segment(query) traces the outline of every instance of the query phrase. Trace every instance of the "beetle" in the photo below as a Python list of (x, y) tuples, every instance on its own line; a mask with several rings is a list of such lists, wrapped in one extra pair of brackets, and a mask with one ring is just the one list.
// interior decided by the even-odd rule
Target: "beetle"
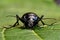
[[(17, 25), (19, 25), (19, 19), (25, 26), (25, 28), (31, 28), (31, 29), (35, 27), (38, 23), (40, 20), (42, 24), (45, 25), (45, 24), (42, 19), (43, 19), (44, 15), (41, 15), (41, 17), (37, 16), (37, 14), (33, 12), (29, 12), (25, 13), (22, 17), (17, 16), (19, 15), (13, 16), (16, 17), (16, 22), (11, 26), (14, 27)], [(52, 19), (56, 20), (57, 19), (51, 18), (45, 18), (48, 19)], [(51, 24), (52, 26), (55, 22)]]
[(17, 21), (16, 22), (13, 26), (14, 27), (17, 25), (19, 25), (19, 19), (25, 26), (25, 28), (32, 28), (37, 25), (40, 20), (42, 24), (45, 25), (45, 24), (42, 20), (44, 16), (43, 14), (41, 17), (39, 17), (35, 14), (37, 13), (32, 12), (28, 12), (24, 14), (21, 18), (17, 15), (16, 16)]

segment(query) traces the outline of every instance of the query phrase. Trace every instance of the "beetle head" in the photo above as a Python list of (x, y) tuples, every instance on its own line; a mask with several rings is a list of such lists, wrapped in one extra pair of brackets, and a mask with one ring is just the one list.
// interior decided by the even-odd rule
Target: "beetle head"
[(37, 21), (37, 16), (33, 14), (29, 14), (28, 19), (28, 25), (29, 27), (33, 27), (34, 26), (36, 21)]

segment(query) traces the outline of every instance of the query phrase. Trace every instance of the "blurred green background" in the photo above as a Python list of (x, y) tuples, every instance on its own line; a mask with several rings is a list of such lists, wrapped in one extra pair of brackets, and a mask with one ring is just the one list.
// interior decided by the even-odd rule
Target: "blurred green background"
[(0, 0), (0, 26), (5, 26), (11, 24), (12, 24), (16, 21), (15, 18), (7, 17), (5, 16), (11, 15), (15, 16), (17, 14), (21, 17), (24, 13), (29, 12), (35, 12), (38, 16), (45, 15), (45, 17), (55, 18), (59, 19), (60, 17), (60, 6), (57, 5), (54, 1), (55, 0)]

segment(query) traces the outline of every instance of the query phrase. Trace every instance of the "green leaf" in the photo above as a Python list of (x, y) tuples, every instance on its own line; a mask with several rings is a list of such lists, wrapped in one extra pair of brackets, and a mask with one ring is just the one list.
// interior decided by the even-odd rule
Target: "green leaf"
[[(60, 40), (60, 6), (55, 3), (54, 0), (0, 0), (0, 40)], [(42, 15), (44, 15), (44, 18), (53, 18), (57, 19), (55, 24), (51, 26), (47, 26), (47, 25), (42, 26), (42, 29), (40, 25), (41, 25), (41, 22), (39, 22), (39, 28), (38, 25), (35, 29), (34, 27), (34, 30), (26, 29), (22, 29), (17, 27), (21, 27), (23, 24), (24, 23), (20, 22), (19, 21), (20, 25), (13, 28), (11, 28), (7, 29), (2, 27), (9, 27), (9, 25), (13, 25), (16, 21), (15, 17), (5, 17), (9, 15), (15, 16), (17, 14), (21, 17), (24, 13), (28, 12), (34, 12), (40, 17)], [(44, 20), (43, 20), (46, 24), (50, 24), (56, 21), (51, 19), (46, 20), (48, 19)]]
[(2, 35), (2, 29), (0, 29), (0, 40), (3, 40)]
[(21, 30), (23, 29), (14, 28), (12, 29), (7, 29), (5, 32), (5, 39), (8, 40), (42, 40), (42, 39), (37, 37), (33, 32), (33, 30), (29, 30), (25, 29)]
[(47, 28), (35, 29), (35, 33), (39, 35), (42, 39), (47, 40), (60, 40), (60, 27), (59, 29), (60, 25), (55, 25), (57, 26), (47, 26)]

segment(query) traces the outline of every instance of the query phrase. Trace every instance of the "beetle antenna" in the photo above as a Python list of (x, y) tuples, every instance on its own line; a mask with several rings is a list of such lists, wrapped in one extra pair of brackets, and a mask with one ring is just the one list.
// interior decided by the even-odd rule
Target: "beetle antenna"
[(5, 17), (15, 17), (17, 16), (9, 15), (7, 16)]
[(57, 23), (55, 18), (43, 18), (43, 20), (48, 19), (52, 19), (56, 21), (52, 23), (48, 26), (54, 25), (53, 24)]
[(54, 18), (43, 18), (43, 20), (46, 19), (50, 19), (57, 20)]

